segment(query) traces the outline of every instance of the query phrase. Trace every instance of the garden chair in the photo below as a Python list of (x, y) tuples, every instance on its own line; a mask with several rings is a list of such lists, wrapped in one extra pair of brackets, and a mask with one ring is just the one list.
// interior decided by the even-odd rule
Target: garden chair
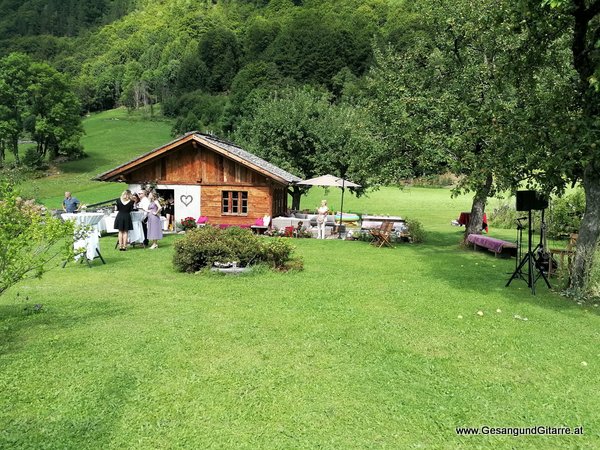
[[(566, 248), (562, 249), (553, 248), (549, 249), (551, 256), (553, 257), (557, 254), (560, 258), (560, 267), (564, 267), (565, 259), (565, 255), (567, 258), (567, 264), (570, 266), (573, 257), (575, 253), (575, 249), (578, 237), (578, 234), (571, 232), (568, 244), (567, 244)], [(550, 276), (554, 273), (554, 268), (552, 264), (550, 264), (548, 275)]]
[(393, 247), (391, 240), (391, 236), (393, 228), (393, 222), (389, 221), (384, 221), (380, 227), (381, 228), (372, 229), (370, 234), (374, 237), (370, 243), (380, 248), (386, 246)]

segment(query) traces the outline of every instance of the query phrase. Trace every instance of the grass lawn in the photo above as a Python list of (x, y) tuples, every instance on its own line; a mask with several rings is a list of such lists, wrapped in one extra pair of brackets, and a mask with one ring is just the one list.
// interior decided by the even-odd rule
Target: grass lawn
[[(522, 280), (503, 287), (514, 268), (514, 260), (496, 259), (490, 252), (473, 252), (460, 247), (461, 230), (449, 225), (470, 202), (466, 197), (451, 199), (448, 190), (385, 188), (358, 199), (347, 195), (344, 210), (396, 214), (421, 220), (429, 234), (426, 244), (377, 249), (364, 242), (300, 239), (293, 241), (306, 269), (288, 273), (261, 271), (241, 276), (191, 275), (176, 273), (172, 267), (173, 244), (180, 236), (166, 236), (158, 250), (114, 251), (115, 236), (100, 239), (107, 265), (68, 264), (64, 270), (56, 266), (40, 280), (23, 281), (0, 298), (0, 448), (65, 449), (233, 448), (252, 449), (480, 448), (523, 449), (600, 448), (600, 389), (600, 307), (577, 304), (550, 291), (540, 282), (534, 297)], [(456, 436), (455, 427), (584, 426), (584, 436)], [(70, 188), (84, 201), (99, 194), (84, 178), (119, 163), (111, 160), (92, 168), (82, 162), (81, 189)], [(301, 205), (312, 210), (323, 197), (337, 210), (340, 190), (312, 189)], [(121, 156), (123, 161), (169, 140), (168, 136), (144, 146), (133, 141)], [(45, 200), (60, 199), (65, 187), (58, 182), (43, 185)], [(492, 235), (514, 240), (514, 230), (490, 230)], [(35, 303), (44, 306), (34, 313)]]
[[(296, 240), (297, 253), (304, 258), (305, 271), (290, 273), (263, 272), (235, 277), (178, 274), (173, 271), (171, 261), (174, 236), (167, 237), (159, 250), (114, 251), (114, 236), (100, 240), (107, 264), (94, 263), (92, 270), (78, 263), (54, 269), (41, 280), (24, 282), (0, 299), (0, 438), (0, 448), (458, 448), (592, 448), (600, 446), (599, 393), (598, 307), (574, 304), (540, 286), (533, 297), (522, 281), (503, 287), (515, 262), (460, 249), (457, 229), (431, 226), (428, 244), (400, 245), (393, 249), (376, 249), (363, 242)], [(455, 426), (584, 426), (585, 436), (498, 436), (456, 437)], [(425, 189), (412, 215), (418, 217), (424, 198), (444, 192)], [(400, 195), (392, 214), (412, 211), (404, 201)], [(45, 305), (40, 313), (29, 312), (36, 303)]]

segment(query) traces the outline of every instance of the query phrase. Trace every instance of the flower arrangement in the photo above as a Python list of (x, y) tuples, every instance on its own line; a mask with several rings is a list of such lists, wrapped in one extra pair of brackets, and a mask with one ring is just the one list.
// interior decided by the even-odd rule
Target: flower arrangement
[(183, 219), (182, 219), (180, 223), (184, 231), (186, 231), (190, 229), (193, 229), (197, 227), (196, 223), (196, 219), (192, 217), (187, 217)]

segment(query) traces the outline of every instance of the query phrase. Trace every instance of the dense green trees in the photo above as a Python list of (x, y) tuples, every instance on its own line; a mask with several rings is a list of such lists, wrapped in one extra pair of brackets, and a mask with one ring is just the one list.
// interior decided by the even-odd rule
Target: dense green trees
[(24, 55), (12, 54), (0, 61), (0, 164), (3, 163), (6, 150), (10, 150), (14, 155), (17, 162), (19, 162), (18, 147), (18, 142), (23, 130), (24, 119), (26, 112), (28, 96), (27, 89), (32, 80), (32, 75), (30, 69), (30, 60)]
[[(372, 39), (382, 31), (379, 26), (386, 21), (379, 1), (365, 4), (356, 9), (350, 7), (362, 2), (343, 1), (344, 8), (334, 9), (328, 4), (318, 4), (296, 7), (290, 2), (271, 2), (265, 7), (252, 5), (247, 2), (201, 3), (191, 8), (183, 2), (148, 3), (140, 11), (101, 29), (98, 33), (82, 38), (81, 69), (75, 68), (72, 61), (64, 67), (78, 77), (78, 86), (86, 110), (102, 109), (123, 104), (132, 105), (132, 94), (142, 86), (147, 92), (147, 97), (158, 102), (173, 101), (178, 97), (192, 91), (201, 90), (209, 94), (231, 94), (233, 80), (247, 65), (268, 64), (282, 77), (299, 84), (313, 84), (333, 87), (335, 76), (344, 69), (357, 76), (363, 75), (370, 65)], [(129, 69), (133, 63), (142, 64), (136, 81), (131, 79)], [(232, 124), (231, 112), (238, 107), (235, 100), (223, 124)], [(176, 113), (185, 118), (189, 111), (183, 110)]]
[(283, 75), (294, 79), (298, 81), (330, 86), (334, 75), (338, 73), (343, 67), (349, 67), (352, 72), (358, 75), (363, 74), (369, 65), (371, 52), (370, 36), (365, 33), (369, 30), (357, 28), (351, 28), (350, 24), (346, 22), (344, 17), (336, 17), (332, 15), (324, 15), (319, 11), (308, 10), (294, 15), (266, 50), (267, 59), (275, 63)]
[(477, 9), (472, 9), (472, 2), (457, 0), (451, 3), (430, 2), (425, 0), (407, 7), (407, 16), (415, 18), (409, 29), (424, 33), (419, 37), (401, 45), (400, 51), (389, 50), (380, 54), (378, 68), (372, 73), (370, 103), (390, 147), (390, 154), (395, 161), (410, 159), (416, 172), (431, 172), (436, 165), (447, 168), (461, 178), (455, 192), (473, 192), (472, 218), (466, 233), (478, 233), (487, 200), (497, 192), (516, 188), (527, 176), (525, 161), (528, 153), (535, 151), (524, 137), (536, 131), (529, 92), (538, 69), (532, 62), (523, 70), (518, 61), (536, 48), (531, 48), (530, 31), (520, 10), (513, 2), (482, 1)]
[[(283, 168), (303, 178), (309, 178), (327, 173), (349, 178), (365, 187), (372, 180), (373, 168), (378, 162), (374, 156), (378, 151), (379, 143), (371, 131), (371, 124), (363, 110), (344, 104), (337, 105), (331, 103), (331, 94), (325, 91), (307, 87), (293, 88), (293, 87), (270, 94), (257, 95), (237, 129), (235, 135), (236, 140), (250, 150)], [(292, 208), (299, 208), (302, 189), (296, 185), (291, 192), (292, 198)]]
[(1, 0), (0, 4), (0, 40), (13, 38), (15, 36), (40, 35), (69, 36), (75, 36), (81, 31), (120, 18), (132, 9), (135, 2), (131, 0)]
[(584, 290), (591, 272), (600, 238), (600, 152), (598, 148), (600, 132), (600, 91), (598, 83), (600, 72), (600, 0), (548, 0), (540, 3), (553, 5), (555, 12), (535, 2), (531, 9), (538, 14), (545, 13), (542, 17), (547, 20), (558, 11), (561, 21), (554, 20), (553, 25), (569, 40), (571, 53), (571, 67), (577, 75), (566, 96), (573, 109), (572, 120), (568, 122), (569, 128), (565, 128), (556, 117), (552, 118), (553, 127), (559, 129), (558, 133), (567, 138), (566, 145), (557, 146), (551, 154), (539, 161), (541, 167), (553, 177), (543, 180), (560, 187), (566, 182), (581, 181), (586, 195), (586, 209), (580, 227), (576, 254), (572, 272), (573, 288), (577, 291)]
[(38, 154), (42, 157), (48, 155), (55, 158), (60, 152), (71, 157), (80, 156), (82, 150), (79, 144), (79, 138), (82, 132), (79, 102), (63, 75), (45, 63), (34, 63), (26, 55), (14, 53), (0, 60), (0, 164), (4, 162), (5, 150), (10, 150), (14, 155), (16, 162), (19, 163), (19, 140), (26, 135), (36, 142)]

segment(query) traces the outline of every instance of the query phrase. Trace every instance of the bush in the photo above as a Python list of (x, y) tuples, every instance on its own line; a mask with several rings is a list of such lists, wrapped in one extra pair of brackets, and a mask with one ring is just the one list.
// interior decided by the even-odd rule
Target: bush
[(488, 216), (488, 224), (493, 227), (500, 228), (510, 229), (516, 226), (515, 220), (519, 216), (515, 208), (506, 203), (500, 205), (493, 210)]
[(259, 262), (262, 251), (262, 243), (263, 239), (253, 234), (250, 230), (237, 227), (230, 227), (221, 231), (221, 241), (228, 250), (230, 256), (227, 260), (220, 262), (237, 261), (240, 266), (244, 267), (254, 262)]
[(372, 242), (373, 238), (372, 234), (368, 231), (355, 231), (352, 236), (355, 240), (367, 242)]
[(32, 200), (25, 200), (19, 196), (11, 184), (3, 182), (0, 185), (0, 240), (1, 244), (0, 259), (0, 295), (13, 285), (26, 278), (33, 277), (41, 277), (53, 260), (60, 259), (69, 260), (73, 255), (73, 222), (52, 218), (46, 208)]
[(194, 229), (187, 233), (183, 239), (175, 243), (175, 251), (173, 262), (176, 270), (183, 272), (195, 272), (218, 263), (237, 262), (239, 266), (244, 267), (255, 263), (264, 262), (275, 268), (284, 267), (294, 249), (288, 241), (267, 239), (255, 235), (249, 230), (236, 227), (232, 227), (222, 230), (216, 227), (206, 226), (201, 228)]
[(585, 211), (585, 195), (582, 189), (577, 189), (570, 194), (552, 200), (549, 210), (547, 222), (548, 224), (548, 237), (553, 238), (564, 237), (572, 233), (577, 233), (579, 229), (582, 217)]
[(279, 239), (272, 240), (264, 240), (261, 251), (261, 259), (275, 268), (284, 268), (286, 261), (288, 261), (293, 250), (293, 246), (287, 240)]
[(28, 147), (21, 161), (26, 167), (32, 169), (37, 170), (41, 170), (46, 168), (47, 166), (44, 161), (42, 155), (40, 155), (35, 147)]
[(416, 178), (412, 180), (412, 185), (416, 187), (437, 188), (444, 188), (453, 186), (456, 182), (456, 178), (451, 174), (447, 173), (448, 174), (439, 174), (427, 175), (422, 177)]
[(174, 246), (175, 250), (173, 261), (176, 270), (183, 272), (195, 272), (213, 263), (217, 253), (218, 246), (213, 247), (218, 237), (218, 229), (211, 227), (205, 227), (200, 229), (192, 230), (181, 240), (176, 242)]
[(423, 243), (426, 237), (426, 233), (421, 222), (415, 219), (407, 219), (406, 223), (408, 230), (409, 235), (410, 233), (411, 241), (414, 243)]
[[(554, 239), (567, 236), (571, 233), (577, 233), (580, 226), (581, 219), (585, 210), (585, 195), (582, 189), (577, 189), (570, 194), (557, 198), (552, 199), (546, 214), (545, 218), (547, 226), (547, 237)], [(516, 218), (520, 216), (526, 216), (527, 212), (518, 211), (511, 205), (504, 203), (494, 209), (488, 218), (490, 226), (509, 229), (516, 227)], [(532, 228), (539, 231), (541, 224), (539, 212), (535, 211), (533, 215), (533, 221)]]
[(59, 155), (63, 155), (67, 157), (68, 160), (74, 160), (81, 159), (87, 157), (87, 154), (85, 153), (83, 145), (79, 142), (79, 137), (73, 137), (68, 140), (60, 144)]

